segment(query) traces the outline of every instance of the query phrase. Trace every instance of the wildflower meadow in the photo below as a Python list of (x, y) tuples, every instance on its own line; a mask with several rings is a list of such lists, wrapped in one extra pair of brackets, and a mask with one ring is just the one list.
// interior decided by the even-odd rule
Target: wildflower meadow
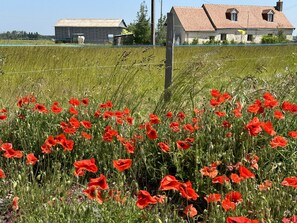
[(278, 84), (284, 91), (276, 91), (273, 84), (270, 88), (233, 88), (209, 89), (205, 95), (183, 107), (171, 109), (167, 105), (146, 114), (130, 110), (129, 105), (116, 105), (111, 100), (97, 101), (87, 97), (75, 97), (67, 99), (67, 103), (62, 104), (58, 101), (39, 102), (39, 97), (31, 93), (18, 98), (13, 107), (3, 107), (0, 111), (0, 154), (0, 217), (2, 222), (199, 222), (222, 223), (297, 222), (297, 125), (296, 76), (292, 74), (286, 77), (286, 85)]

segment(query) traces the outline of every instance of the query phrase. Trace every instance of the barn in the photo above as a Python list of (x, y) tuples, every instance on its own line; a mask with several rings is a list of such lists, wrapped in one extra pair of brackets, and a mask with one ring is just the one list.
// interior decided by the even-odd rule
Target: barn
[(75, 42), (78, 36), (85, 36), (85, 43), (105, 44), (113, 41), (113, 36), (121, 34), (123, 29), (127, 29), (127, 26), (123, 19), (60, 19), (55, 25), (55, 38), (56, 42)]

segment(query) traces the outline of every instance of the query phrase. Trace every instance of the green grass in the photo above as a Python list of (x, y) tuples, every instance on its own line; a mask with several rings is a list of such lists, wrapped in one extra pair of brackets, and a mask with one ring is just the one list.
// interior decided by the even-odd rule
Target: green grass
[[(0, 88), (1, 92), (7, 92), (0, 97), (6, 104), (25, 94), (32, 92), (40, 97), (49, 98), (57, 98), (70, 97), (74, 95), (91, 95), (99, 99), (108, 98), (112, 95), (119, 97), (118, 100), (132, 100), (131, 95), (142, 98), (144, 104), (156, 104), (164, 89), (165, 47), (103, 48), (92, 46), (74, 48), (54, 46), (47, 47), (0, 47), (0, 54), (3, 64), (2, 69), (3, 73), (0, 77), (2, 83)], [(206, 46), (200, 47), (176, 47), (174, 54), (174, 75), (173, 79), (175, 83), (188, 80), (192, 85), (209, 87), (216, 87), (225, 84), (239, 77), (250, 76), (261, 77), (268, 81), (278, 76), (284, 75), (288, 72), (295, 72), (297, 60), (297, 46), (292, 44), (287, 46), (251, 46), (229, 47), (225, 46), (211, 47)]]

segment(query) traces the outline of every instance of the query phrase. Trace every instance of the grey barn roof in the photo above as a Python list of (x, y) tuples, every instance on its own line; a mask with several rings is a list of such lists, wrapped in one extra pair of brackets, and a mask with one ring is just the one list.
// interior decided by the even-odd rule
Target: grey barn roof
[(117, 27), (126, 28), (127, 26), (124, 21), (123, 19), (61, 19), (56, 23), (55, 27)]

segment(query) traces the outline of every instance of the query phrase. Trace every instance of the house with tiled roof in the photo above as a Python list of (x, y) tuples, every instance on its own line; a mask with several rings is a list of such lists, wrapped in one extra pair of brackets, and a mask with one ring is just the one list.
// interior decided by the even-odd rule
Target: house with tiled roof
[(293, 39), (292, 33), (295, 29), (283, 12), (283, 4), (282, 0), (279, 0), (276, 4), (276, 6), (259, 6), (237, 5), (207, 4), (203, 4), (201, 8), (187, 7), (172, 7), (171, 12), (174, 18), (174, 24), (175, 44), (191, 43), (194, 39), (199, 43), (203, 43), (212, 40), (217, 41), (253, 42), (257, 43), (261, 42), (262, 37), (268, 35), (277, 35), (281, 33), (289, 40)]

